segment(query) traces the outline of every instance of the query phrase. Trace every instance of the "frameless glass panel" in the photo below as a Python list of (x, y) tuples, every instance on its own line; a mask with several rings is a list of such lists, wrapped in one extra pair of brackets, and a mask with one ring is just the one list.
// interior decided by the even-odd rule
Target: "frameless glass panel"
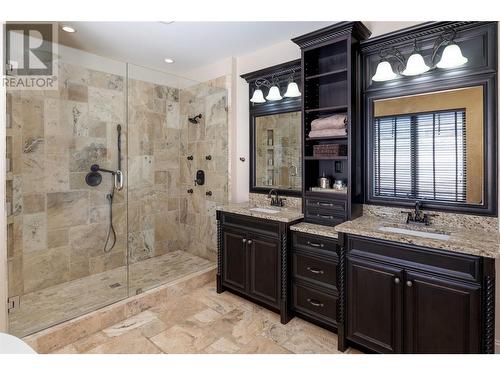
[[(214, 266), (216, 251), (215, 206), (227, 200), (227, 92), (224, 87), (225, 81), (202, 84), (139, 66), (129, 65), (128, 85), (129, 139), (128, 209), (129, 225), (128, 243), (129, 259), (129, 289), (131, 295)], [(204, 182), (195, 184), (196, 171), (204, 171)]]
[[(19, 307), (9, 313), (9, 328), (12, 335), (23, 336), (107, 305), (127, 296), (127, 219), (126, 210), (127, 202), (126, 185), (122, 191), (114, 189), (114, 178), (111, 173), (97, 170), (86, 179), (93, 164), (113, 172), (118, 169), (118, 126), (121, 126), (122, 173), (127, 174), (126, 161), (126, 65), (121, 63), (59, 45), (58, 89), (43, 91), (12, 91), (8, 93), (8, 110), (11, 170), (7, 177), (11, 192), (8, 199), (13, 207), (9, 221), (9, 249), (8, 253), (9, 297), (19, 299)], [(113, 228), (109, 227), (112, 202)]]

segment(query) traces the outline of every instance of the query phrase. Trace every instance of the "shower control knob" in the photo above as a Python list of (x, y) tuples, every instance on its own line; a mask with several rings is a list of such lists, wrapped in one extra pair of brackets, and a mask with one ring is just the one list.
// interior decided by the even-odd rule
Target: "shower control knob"
[(193, 160), (193, 156), (191, 155), (189, 156), (187, 156), (187, 160)]
[(186, 191), (190, 194), (194, 193), (193, 192), (193, 189), (191, 188)]
[(207, 191), (206, 194), (206, 196), (212, 196), (212, 191)]
[(206, 156), (205, 157), (206, 160), (211, 160), (212, 158), (212, 156), (210, 155), (208, 155)]

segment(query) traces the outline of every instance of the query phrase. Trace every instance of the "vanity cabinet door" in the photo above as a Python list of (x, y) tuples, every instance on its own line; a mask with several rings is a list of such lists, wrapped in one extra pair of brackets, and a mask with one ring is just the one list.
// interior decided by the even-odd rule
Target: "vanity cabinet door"
[(270, 239), (260, 236), (252, 235), (251, 240), (247, 242), (249, 250), (249, 292), (252, 297), (273, 306), (278, 307), (279, 303), (280, 267), (280, 241)]
[(348, 257), (347, 262), (347, 338), (380, 353), (402, 353), (402, 299), (403, 269), (359, 259)]
[(405, 353), (445, 354), (464, 353), (480, 353), (480, 285), (451, 281), (441, 278), (408, 271), (404, 285), (405, 303)]
[(247, 245), (248, 239), (246, 233), (231, 229), (223, 228), (223, 263), (224, 265), (222, 273), (223, 283), (237, 290), (244, 292), (246, 291), (247, 265)]

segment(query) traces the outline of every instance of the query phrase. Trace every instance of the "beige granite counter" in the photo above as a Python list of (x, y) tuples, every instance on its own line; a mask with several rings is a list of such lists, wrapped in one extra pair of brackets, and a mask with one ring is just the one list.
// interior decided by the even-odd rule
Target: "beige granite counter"
[[(500, 257), (500, 236), (498, 232), (488, 231), (477, 229), (473, 230), (464, 228), (456, 229), (451, 227), (432, 225), (428, 227), (424, 227), (388, 220), (389, 219), (369, 215), (365, 215), (354, 220), (345, 222), (336, 226), (335, 230), (339, 232), (380, 239), (450, 251), (485, 257), (494, 258)], [(450, 235), (448, 240), (419, 237), (412, 235), (387, 232), (380, 229), (382, 227), (394, 227), (405, 229), (431, 232)]]
[[(235, 204), (230, 204), (222, 206), (217, 207), (217, 210), (220, 211), (244, 215), (259, 218), (276, 221), (285, 222), (291, 222), (302, 219), (303, 215), (301, 211), (295, 209), (287, 208), (281, 208), (269, 206), (258, 206), (248, 202), (243, 203)], [(253, 211), (249, 210), (252, 208), (256, 208), (258, 207), (270, 209), (279, 209), (279, 211), (275, 213), (269, 213)]]
[(334, 227), (316, 224), (301, 222), (290, 227), (290, 230), (305, 233), (326, 237), (333, 238), (338, 238), (338, 234)]

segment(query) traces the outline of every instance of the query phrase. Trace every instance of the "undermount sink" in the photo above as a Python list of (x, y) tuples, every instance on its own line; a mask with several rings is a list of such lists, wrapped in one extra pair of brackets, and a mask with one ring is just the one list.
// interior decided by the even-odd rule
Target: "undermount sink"
[(271, 214), (275, 214), (280, 212), (280, 209), (278, 208), (269, 208), (257, 207), (255, 208), (250, 208), (249, 210), (251, 211), (265, 213)]
[(399, 234), (403, 234), (420, 237), (446, 241), (449, 240), (450, 236), (449, 234), (426, 231), (407, 229), (395, 227), (387, 227), (383, 226), (378, 228), (380, 231), (387, 232)]

